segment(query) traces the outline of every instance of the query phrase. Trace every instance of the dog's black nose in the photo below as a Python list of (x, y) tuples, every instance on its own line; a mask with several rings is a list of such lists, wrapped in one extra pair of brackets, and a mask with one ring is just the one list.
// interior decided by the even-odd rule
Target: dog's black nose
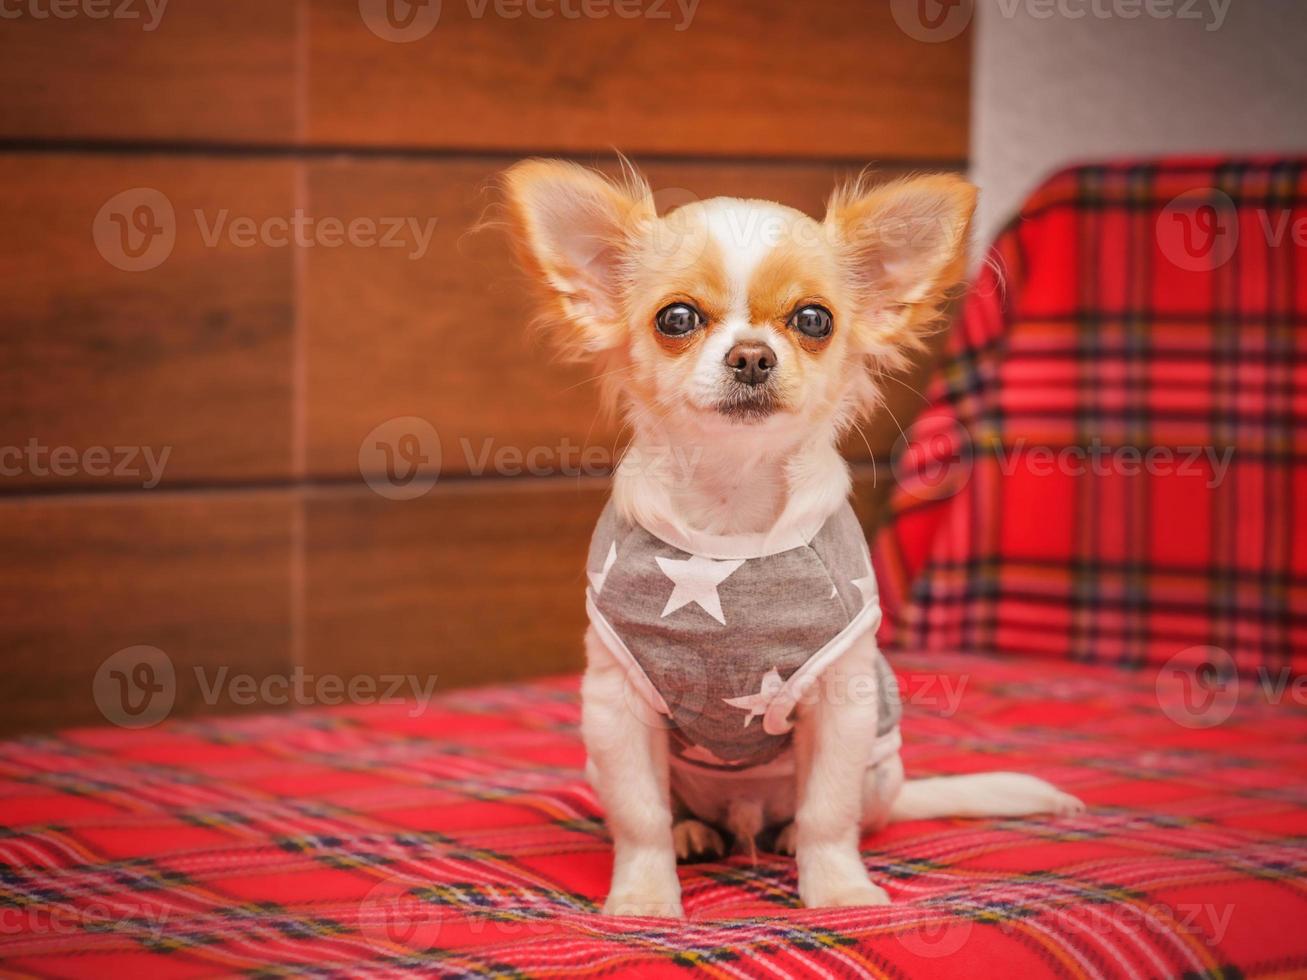
[(753, 386), (759, 385), (767, 381), (776, 363), (775, 352), (767, 345), (760, 342), (741, 342), (732, 347), (726, 357), (725, 364), (733, 371), (735, 379), (742, 383)]

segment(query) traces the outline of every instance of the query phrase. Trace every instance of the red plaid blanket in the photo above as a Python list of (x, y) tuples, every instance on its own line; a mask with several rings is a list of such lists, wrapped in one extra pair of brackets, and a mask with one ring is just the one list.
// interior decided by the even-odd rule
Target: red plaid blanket
[(171, 723), (143, 733), (103, 728), (0, 744), (0, 967), (6, 974), (74, 977), (398, 975), (415, 970), (452, 976), (683, 976), (694, 969), (719, 977), (846, 976), (1286, 976), (1307, 971), (1307, 789), (1307, 710), (1292, 690), (1278, 706), (1250, 683), (1223, 705), (1225, 724), (1205, 729), (1178, 704), (1159, 700), (1153, 677), (1107, 667), (1006, 658), (934, 656), (897, 659), (905, 697), (905, 760), (915, 775), (1009, 767), (1042, 775), (1086, 799), (1092, 810), (1071, 820), (921, 822), (895, 826), (863, 841), (866, 862), (895, 901), (890, 907), (821, 911), (798, 908), (793, 860), (766, 855), (682, 868), (688, 923), (600, 916), (612, 852), (593, 796), (583, 779), (575, 681), (453, 694), (416, 716), (400, 705), (208, 722)]
[(1207, 660), (1253, 673), (1307, 668), (1307, 175), (1303, 161), (1182, 160), (1069, 169), (1046, 182), (995, 245), (988, 265), (969, 295), (926, 411), (895, 466), (902, 485), (894, 505), (898, 517), (876, 546), (888, 622), (882, 637), (906, 649), (1021, 652), (1134, 665), (1163, 662), (1192, 646), (1210, 647)]
[[(218, 975), (682, 976), (693, 969), (721, 977), (846, 976), (1286, 976), (1307, 974), (1307, 687), (1285, 668), (1302, 668), (1307, 550), (1304, 364), (1298, 337), (1307, 307), (1302, 164), (1235, 161), (1079, 168), (1051, 180), (1002, 239), (969, 302), (932, 405), (897, 468), (905, 489), (877, 549), (891, 640), (931, 652), (893, 655), (905, 696), (905, 760), (912, 775), (1008, 768), (1040, 774), (1087, 800), (1090, 812), (1065, 820), (918, 822), (864, 839), (866, 862), (895, 900), (890, 908), (801, 910), (792, 860), (767, 855), (684, 868), (685, 923), (598, 915), (612, 856), (594, 798), (584, 782), (574, 681), (455, 694), (421, 712), (400, 705), (166, 726), (142, 733), (106, 729), (0, 743), (0, 970), (15, 976)], [(1160, 671), (1129, 671), (1072, 660), (1166, 664)], [(1057, 655), (1036, 665), (1010, 651)]]

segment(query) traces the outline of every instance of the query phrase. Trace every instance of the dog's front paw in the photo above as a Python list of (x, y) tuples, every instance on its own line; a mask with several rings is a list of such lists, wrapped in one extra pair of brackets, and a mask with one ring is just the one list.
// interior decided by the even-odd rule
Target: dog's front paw
[(887, 905), (891, 902), (889, 894), (866, 878), (862, 880), (834, 881), (806, 884), (800, 881), (800, 896), (806, 907), (816, 908)]
[(647, 917), (679, 919), (685, 917), (679, 897), (660, 896), (653, 893), (615, 892), (610, 894), (603, 907), (603, 914), (613, 916)]
[(797, 856), (799, 871), (799, 894), (805, 906), (811, 908), (885, 905), (891, 903), (888, 894), (872, 882), (856, 847), (805, 847), (800, 841)]

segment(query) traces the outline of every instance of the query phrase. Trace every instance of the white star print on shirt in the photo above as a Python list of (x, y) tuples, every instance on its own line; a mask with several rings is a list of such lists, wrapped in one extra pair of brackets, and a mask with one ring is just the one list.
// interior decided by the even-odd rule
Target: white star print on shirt
[(734, 698), (721, 699), (728, 705), (749, 711), (744, 721), (744, 727), (748, 727), (753, 719), (764, 714), (783, 686), (783, 681), (777, 669), (774, 667), (762, 677), (759, 692)]
[(867, 575), (850, 581), (859, 589), (863, 596), (865, 605), (878, 599), (878, 591), (874, 573), (869, 566)]
[(588, 572), (588, 577), (595, 594), (597, 595), (601, 593), (607, 576), (616, 562), (617, 556), (616, 543), (612, 542), (602, 568), (600, 572)]
[(674, 588), (661, 614), (661, 618), (691, 603), (695, 603), (722, 625), (726, 625), (717, 586), (744, 564), (744, 560), (716, 560), (695, 556), (683, 560), (679, 560), (656, 556), (656, 560), (661, 570), (674, 584)]

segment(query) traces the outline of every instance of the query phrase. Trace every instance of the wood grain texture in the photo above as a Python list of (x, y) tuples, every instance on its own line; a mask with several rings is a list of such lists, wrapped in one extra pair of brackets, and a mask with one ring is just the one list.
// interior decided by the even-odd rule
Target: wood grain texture
[[(515, 269), (501, 230), (469, 231), (484, 216), (494, 217), (493, 179), (511, 157), (437, 161), (336, 160), (309, 164), (309, 197), (314, 215), (332, 215), (345, 223), (403, 219), (394, 248), (375, 244), (312, 249), (308, 252), (304, 309), (308, 469), (316, 475), (357, 476), (362, 442), (376, 427), (405, 416), (429, 420), (441, 439), (441, 471), (448, 474), (553, 475), (581, 468), (592, 475), (606, 470), (626, 434), (598, 419), (595, 369), (553, 363), (550, 345), (528, 328), (533, 312), (527, 283)], [(827, 195), (847, 169), (821, 164), (654, 163), (644, 167), (661, 202), (670, 205), (723, 194), (776, 199), (820, 216)], [(890, 411), (846, 444), (852, 458), (887, 452), (899, 432), (890, 413), (902, 419), (921, 401), (911, 380), (885, 385)], [(421, 229), (432, 228), (429, 244), (422, 244)]]
[(436, 675), (439, 689), (580, 669), (585, 618), (582, 600), (588, 539), (605, 500), (605, 481), (548, 480), (441, 483), (422, 498), (397, 503), (363, 490), (311, 491), (305, 502), (305, 660), (307, 669), (348, 674), (361, 670)]
[(941, 44), (915, 41), (896, 25), (888, 4), (851, 0), (804, 4), (778, 0), (703, 0), (686, 20), (675, 0), (638, 0), (623, 7), (637, 14), (593, 16), (563, 16), (563, 6), (581, 11), (579, 2), (540, 0), (531, 7), (549, 16), (535, 16), (514, 0), (447, 0), (443, 5), (395, 4), (413, 17), (403, 30), (387, 24), (384, 0), (364, 0), (372, 14), (366, 21), (357, 3), (311, 0), (309, 23), (310, 73), (307, 138), (312, 143), (605, 152), (757, 156), (961, 160), (967, 153), (969, 32)]
[(296, 124), (298, 3), (260, 0), (107, 0), (59, 5), (61, 13), (53, 16), (50, 1), (7, 3), (0, 33), (0, 137), (24, 139), (185, 140), (287, 143), (295, 140)]
[[(112, 0), (63, 6), (55, 17), (48, 2), (12, 4), (0, 35), (0, 138), (33, 139), (408, 146), (469, 150), (623, 151), (683, 155), (961, 160), (967, 149), (969, 32), (939, 44), (916, 41), (896, 25), (888, 5), (849, 0), (807, 5), (768, 0), (463, 0), (411, 5), (401, 0), (301, 0), (272, 4), (251, 0)], [(410, 29), (395, 28), (395, 15), (414, 15)]]
[(161, 649), (173, 663), (177, 687), (172, 716), (236, 709), (224, 681), (218, 697), (208, 704), (194, 670), (201, 668), (208, 684), (245, 673), (257, 678), (289, 671), (291, 501), (288, 493), (70, 495), (0, 501), (0, 648), (5, 652), (0, 690), (0, 735), (61, 725), (111, 723), (96, 696), (114, 694), (95, 678), (105, 660), (124, 648), (146, 645)]
[[(141, 486), (151, 478), (139, 461), (125, 474), (116, 447), (167, 456), (162, 483), (277, 477), (290, 472), (291, 368), (294, 287), (291, 249), (230, 238), (238, 220), (260, 221), (293, 213), (294, 164), (286, 162), (151, 156), (23, 155), (0, 156), (0, 264), (6, 271), (5, 301), (0, 306), (0, 489), (54, 485)], [(212, 246), (205, 239), (225, 221)], [(101, 449), (113, 456), (107, 474)]]

